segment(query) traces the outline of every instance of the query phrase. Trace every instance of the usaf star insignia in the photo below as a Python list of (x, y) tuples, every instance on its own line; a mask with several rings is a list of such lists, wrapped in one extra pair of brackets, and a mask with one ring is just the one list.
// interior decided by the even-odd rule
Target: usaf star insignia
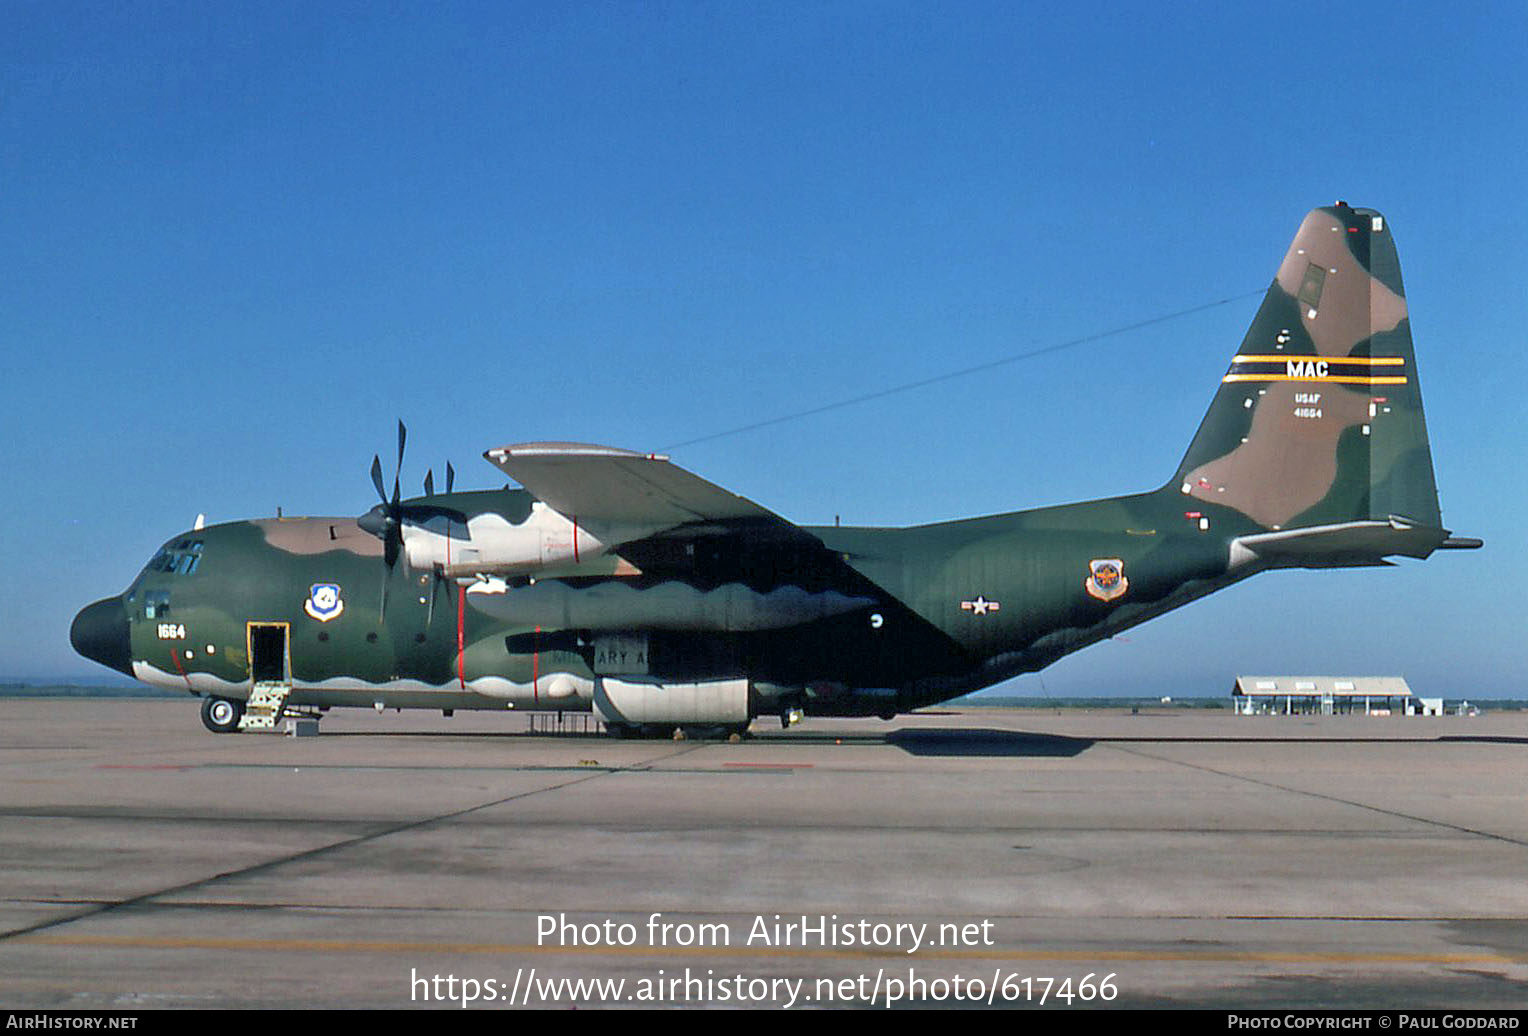
[(305, 612), (311, 617), (321, 622), (327, 622), (337, 617), (343, 612), (344, 604), (341, 598), (341, 588), (336, 584), (313, 584), (310, 589), (310, 595), (304, 605)]
[(990, 612), (996, 612), (1000, 610), (1000, 602), (988, 600), (983, 596), (979, 595), (973, 600), (961, 601), (962, 610), (971, 612), (977, 616), (984, 616)]
[(1089, 562), (1091, 572), (1084, 584), (1087, 593), (1096, 599), (1107, 602), (1121, 597), (1128, 589), (1129, 583), (1123, 572), (1123, 561), (1119, 559), (1094, 559)]

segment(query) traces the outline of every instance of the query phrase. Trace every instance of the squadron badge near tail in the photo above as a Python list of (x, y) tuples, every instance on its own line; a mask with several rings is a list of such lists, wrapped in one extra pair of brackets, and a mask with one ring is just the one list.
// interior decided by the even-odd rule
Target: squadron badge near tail
[(1116, 559), (1094, 559), (1089, 562), (1090, 574), (1084, 584), (1088, 593), (1099, 600), (1107, 602), (1119, 598), (1127, 591), (1129, 584), (1123, 573), (1123, 560)]

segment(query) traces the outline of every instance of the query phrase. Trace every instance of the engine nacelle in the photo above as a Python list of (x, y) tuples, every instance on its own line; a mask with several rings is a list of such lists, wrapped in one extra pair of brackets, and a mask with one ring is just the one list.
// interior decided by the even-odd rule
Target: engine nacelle
[(688, 683), (636, 683), (609, 677), (598, 677), (595, 681), (593, 703), (594, 713), (608, 725), (633, 726), (648, 724), (695, 725), (726, 725), (746, 723), (750, 720), (749, 680), (741, 679)]
[(446, 578), (471, 577), (482, 574), (518, 574), (553, 565), (574, 564), (605, 554), (610, 547), (575, 522), (537, 501), (523, 522), (516, 524), (491, 511), (471, 516), (465, 525), (440, 515), (423, 523), (406, 523), (401, 532), (409, 565), (419, 571), (437, 567)]

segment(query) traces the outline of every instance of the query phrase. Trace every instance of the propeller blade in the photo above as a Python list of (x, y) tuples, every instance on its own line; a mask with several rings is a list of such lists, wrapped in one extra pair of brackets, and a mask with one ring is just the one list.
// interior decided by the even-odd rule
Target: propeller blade
[(433, 469), (429, 469), (424, 481), (424, 490), (426, 497), (434, 496)]
[(379, 456), (374, 455), (374, 460), (371, 469), (371, 476), (373, 483), (377, 490), (379, 497), (385, 503), (387, 499), (383, 481), (382, 469)]
[(397, 465), (395, 469), (395, 479), (392, 500), (393, 507), (396, 508), (401, 498), (401, 468), (404, 455), (406, 440), (406, 427), (400, 418), (398, 425), (398, 450)]
[(454, 482), (455, 474), (454, 469), (449, 461), (446, 463), (446, 491), (449, 495), (454, 489)]

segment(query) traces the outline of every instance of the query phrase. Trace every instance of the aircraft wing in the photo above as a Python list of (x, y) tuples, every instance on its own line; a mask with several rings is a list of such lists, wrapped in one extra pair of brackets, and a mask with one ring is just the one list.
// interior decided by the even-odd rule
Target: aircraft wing
[[(884, 621), (899, 631), (895, 649), (924, 660), (943, 659), (952, 670), (969, 661), (959, 644), (849, 563), (849, 555), (828, 547), (821, 538), (755, 503), (670, 463), (667, 457), (595, 445), (540, 442), (489, 449), (483, 456), (550, 508), (594, 534), (654, 585), (668, 585), (672, 594), (724, 592), (733, 595), (803, 594), (816, 601), (847, 601), (848, 612), (803, 616), (791, 627), (816, 628), (814, 635), (832, 644), (847, 629), (872, 619), (864, 612), (874, 607), (876, 628)], [(596, 587), (602, 598), (619, 600), (623, 611), (639, 628), (645, 620), (631, 608), (643, 598), (618, 585)], [(745, 630), (746, 618), (728, 618), (734, 632)], [(550, 586), (532, 588), (542, 597), (563, 592)], [(674, 602), (667, 603), (666, 621), (675, 622)], [(785, 637), (786, 629), (751, 630)], [(721, 599), (702, 598), (713, 611)], [(518, 601), (529, 600), (522, 589)]]
[(506, 446), (486, 451), (485, 458), (550, 507), (614, 545), (681, 528), (699, 534), (731, 530), (743, 525), (818, 542), (812, 536), (765, 508), (671, 463), (666, 456), (590, 444), (542, 442)]

